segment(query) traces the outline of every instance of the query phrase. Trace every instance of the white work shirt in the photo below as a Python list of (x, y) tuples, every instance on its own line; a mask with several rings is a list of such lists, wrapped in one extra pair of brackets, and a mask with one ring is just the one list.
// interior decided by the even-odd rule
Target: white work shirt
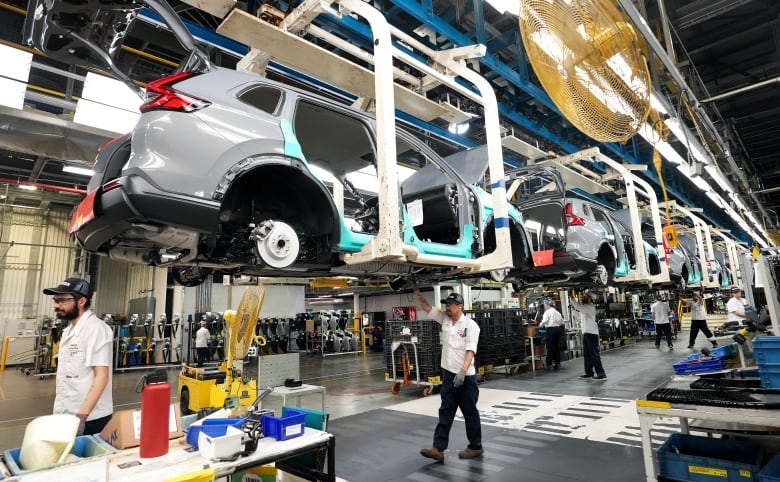
[(559, 327), (564, 325), (564, 320), (561, 314), (554, 308), (545, 308), (543, 315), (542, 320), (539, 325), (539, 328), (548, 327)]
[(580, 315), (582, 332), (584, 334), (592, 334), (599, 335), (598, 325), (596, 321), (596, 307), (593, 303), (587, 304), (581, 304), (574, 299), (570, 299), (570, 304), (573, 310), (577, 311)]
[(195, 344), (196, 348), (204, 348), (208, 347), (208, 342), (210, 338), (210, 333), (207, 327), (203, 326), (196, 332)]
[(670, 310), (668, 304), (664, 301), (657, 301), (651, 305), (651, 312), (652, 312), (655, 324), (669, 324), (670, 322), (668, 316)]
[(745, 316), (740, 316), (735, 313), (735, 311), (742, 311), (744, 314), (745, 304), (745, 299), (741, 298), (737, 299), (733, 297), (726, 304), (728, 315), (727, 321), (739, 321), (741, 322), (745, 320)]
[[(464, 314), (458, 321), (454, 322), (447, 315), (433, 307), (428, 315), (442, 326), (441, 336), (442, 350), (441, 363), (441, 368), (456, 374), (462, 369), (467, 351), (471, 351), (476, 355), (480, 329), (479, 325)], [(473, 358), (471, 364), (466, 372), (467, 376), (475, 375), (476, 371)]]
[(79, 319), (75, 326), (71, 323), (63, 330), (57, 355), (56, 392), (53, 410), (53, 414), (74, 414), (78, 413), (93, 382), (94, 378), (92, 367), (99, 366), (108, 366), (108, 378), (107, 385), (87, 419), (89, 421), (113, 414), (112, 379), (112, 345), (113, 339), (112, 328), (88, 309)]
[(692, 300), (688, 302), (691, 313), (691, 320), (706, 320), (706, 312), (705, 305), (703, 300), (698, 302)]

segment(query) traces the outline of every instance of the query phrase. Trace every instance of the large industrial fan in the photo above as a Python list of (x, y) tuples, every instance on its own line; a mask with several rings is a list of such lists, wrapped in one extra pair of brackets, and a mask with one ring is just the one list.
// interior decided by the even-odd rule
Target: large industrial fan
[[(628, 140), (643, 126), (650, 114), (658, 140), (665, 140), (669, 131), (650, 106), (651, 85), (649, 72), (640, 41), (633, 27), (619, 10), (614, 0), (520, 0), (519, 26), (529, 61), (542, 86), (566, 118), (583, 133), (600, 142), (622, 142)], [(664, 241), (667, 247), (674, 247), (678, 242), (675, 228), (671, 225), (667, 192), (663, 180), (660, 154), (655, 150), (654, 159), (665, 201), (667, 222), (664, 228)]]
[(530, 63), (542, 86), (566, 118), (578, 129), (595, 140), (603, 142), (622, 142), (633, 136), (645, 122), (650, 110), (650, 76), (637, 34), (612, 0), (521, 0), (519, 14), (520, 31)]

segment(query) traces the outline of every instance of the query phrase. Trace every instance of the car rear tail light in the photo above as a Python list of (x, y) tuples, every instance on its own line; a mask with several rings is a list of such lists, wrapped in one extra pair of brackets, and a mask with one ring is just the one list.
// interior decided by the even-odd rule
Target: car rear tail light
[(121, 183), (119, 179), (114, 179), (112, 180), (107, 182), (103, 184), (102, 188), (103, 192), (109, 191), (118, 187), (122, 184)]
[(175, 91), (171, 88), (174, 84), (185, 79), (192, 77), (197, 74), (191, 72), (181, 72), (176, 74), (148, 83), (146, 87), (146, 101), (138, 108), (142, 113), (155, 110), (163, 110), (183, 112), (194, 112), (207, 106), (211, 103), (179, 93)]
[(122, 135), (108, 141), (104, 143), (98, 147), (97, 152), (100, 153), (104, 148), (108, 146), (129, 136), (130, 134), (131, 133), (127, 133)]
[(565, 207), (565, 216), (567, 221), (567, 225), (570, 226), (584, 225), (586, 221), (582, 218), (573, 214), (573, 209), (571, 203), (567, 203)]

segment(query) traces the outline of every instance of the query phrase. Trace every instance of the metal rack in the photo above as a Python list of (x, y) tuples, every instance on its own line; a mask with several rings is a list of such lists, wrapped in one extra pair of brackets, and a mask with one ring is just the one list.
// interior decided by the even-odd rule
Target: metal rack
[(680, 423), (680, 433), (689, 434), (689, 420), (707, 421), (733, 422), (754, 425), (764, 425), (770, 427), (777, 425), (777, 410), (763, 409), (729, 408), (686, 404), (679, 406), (671, 403), (639, 399), (636, 403), (639, 417), (642, 442), (643, 459), (645, 466), (646, 482), (653, 482), (657, 481), (656, 474), (654, 452), (652, 444), (651, 433), (655, 421), (660, 417), (666, 417), (677, 418)]

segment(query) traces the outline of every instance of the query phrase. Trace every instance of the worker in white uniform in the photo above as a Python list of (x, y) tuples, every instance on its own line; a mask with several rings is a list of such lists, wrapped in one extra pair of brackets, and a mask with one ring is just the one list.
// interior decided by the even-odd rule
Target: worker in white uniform
[(598, 325), (596, 319), (596, 307), (592, 295), (588, 293), (584, 294), (582, 304), (578, 302), (572, 293), (570, 300), (570, 307), (579, 314), (581, 320), (584, 366), (585, 373), (577, 378), (585, 380), (605, 381), (607, 379), (600, 356), (600, 345)]
[(699, 331), (703, 332), (707, 338), (711, 343), (713, 348), (717, 347), (717, 342), (707, 324), (706, 317), (706, 305), (700, 292), (694, 292), (692, 296), (692, 300), (687, 302), (691, 313), (691, 323), (688, 349), (693, 348)]
[(741, 288), (735, 287), (731, 289), (732, 298), (726, 304), (728, 315), (727, 321), (737, 321), (743, 325), (746, 318), (745, 309), (745, 301), (741, 296)]
[(538, 328), (545, 328), (546, 346), (547, 351), (546, 362), (546, 368), (556, 370), (560, 368), (561, 357), (560, 348), (561, 338), (564, 336), (565, 322), (561, 314), (555, 307), (553, 299), (544, 299), (545, 310)]
[(655, 347), (659, 349), (661, 338), (665, 337), (667, 341), (669, 349), (673, 349), (671, 322), (670, 324), (669, 315), (672, 311), (664, 298), (658, 297), (656, 302), (651, 305), (650, 309), (653, 316), (656, 330)]
[(112, 329), (89, 309), (91, 305), (92, 289), (89, 283), (81, 278), (67, 278), (56, 287), (44, 289), (44, 294), (53, 296), (55, 314), (57, 318), (68, 323), (62, 333), (57, 357), (56, 390), (53, 413), (58, 414), (74, 414), (80, 419), (79, 434), (90, 435), (99, 433), (110, 420), (113, 412), (112, 383)]
[(420, 306), (430, 317), (441, 325), (440, 335), (442, 344), (441, 366), (442, 370), (441, 403), (439, 410), (439, 420), (434, 433), (433, 447), (421, 449), (420, 454), (442, 463), (449, 441), (449, 433), (458, 408), (464, 418), (467, 438), (469, 443), (467, 448), (458, 453), (459, 458), (468, 459), (483, 455), (481, 424), (477, 403), (479, 392), (474, 361), (480, 333), (479, 325), (463, 313), (464, 298), (458, 293), (452, 293), (441, 302), (445, 304), (445, 311), (441, 312), (430, 305), (417, 288), (414, 292)]
[(196, 333), (195, 338), (195, 343), (197, 358), (197, 366), (202, 367), (209, 357), (209, 351), (208, 344), (211, 334), (207, 326), (207, 322), (204, 320), (200, 320), (200, 327)]

